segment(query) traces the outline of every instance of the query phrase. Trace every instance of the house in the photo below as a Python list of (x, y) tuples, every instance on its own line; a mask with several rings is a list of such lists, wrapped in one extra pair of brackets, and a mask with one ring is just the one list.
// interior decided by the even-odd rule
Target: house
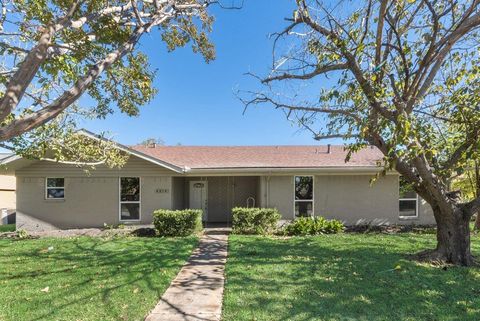
[[(372, 147), (366, 148), (354, 154), (349, 162), (345, 163), (346, 152), (342, 146), (158, 146), (126, 146), (116, 143), (117, 147), (130, 155), (128, 162), (122, 169), (111, 169), (105, 166), (99, 166), (88, 174), (76, 166), (46, 161), (29, 160), (14, 156), (4, 159), (3, 163), (8, 171), (15, 173), (17, 181), (17, 229), (38, 230), (95, 227), (110, 223), (151, 224), (153, 211), (160, 208), (173, 209), (196, 208), (204, 209), (204, 222), (230, 223), (231, 219), (231, 208), (235, 206), (276, 207), (286, 221), (301, 216), (321, 215), (327, 218), (337, 218), (348, 224), (430, 224), (434, 223), (431, 208), (415, 195), (407, 191), (400, 199), (398, 172), (390, 172), (371, 185), (370, 180), (380, 169), (377, 162), (381, 157), (380, 151)], [(84, 130), (82, 133), (94, 139), (102, 139)]]
[[(16, 187), (16, 180), (14, 175), (0, 175), (0, 225), (3, 224), (15, 223), (15, 211), (16, 193), (15, 195)], [(0, 153), (0, 161), (12, 155), (8, 153)]]

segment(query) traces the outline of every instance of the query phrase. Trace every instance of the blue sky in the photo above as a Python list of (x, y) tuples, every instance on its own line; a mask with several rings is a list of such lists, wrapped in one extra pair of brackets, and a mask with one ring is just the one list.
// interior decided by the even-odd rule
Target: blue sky
[[(243, 116), (243, 106), (234, 93), (236, 89), (246, 90), (259, 89), (258, 82), (243, 74), (249, 71), (265, 75), (271, 62), (272, 42), (268, 35), (281, 30), (287, 25), (283, 18), (292, 16), (294, 0), (245, 0), (242, 10), (225, 10), (218, 8), (212, 8), (212, 12), (216, 19), (211, 38), (216, 47), (217, 59), (207, 65), (201, 56), (193, 53), (189, 47), (181, 48), (169, 54), (161, 42), (159, 33), (154, 33), (143, 39), (140, 49), (150, 57), (152, 66), (158, 70), (155, 86), (159, 91), (154, 100), (148, 105), (143, 107), (139, 117), (130, 117), (117, 113), (104, 120), (84, 121), (81, 126), (97, 133), (107, 131), (114, 135), (115, 140), (125, 144), (135, 144), (147, 138), (162, 138), (167, 144), (200, 145), (287, 145), (316, 144), (309, 133), (300, 131), (287, 120), (281, 112), (266, 106), (250, 108)], [(89, 100), (84, 98), (79, 103), (88, 104)]]

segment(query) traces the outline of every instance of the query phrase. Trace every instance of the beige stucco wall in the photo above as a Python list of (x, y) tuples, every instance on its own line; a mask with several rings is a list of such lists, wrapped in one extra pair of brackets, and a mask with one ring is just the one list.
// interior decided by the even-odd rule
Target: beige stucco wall
[[(330, 218), (340, 219), (349, 225), (362, 224), (435, 224), (430, 206), (420, 199), (419, 205), (419, 217), (415, 219), (401, 220), (399, 216), (398, 201), (399, 197), (398, 186), (398, 175), (389, 175), (379, 178), (374, 184), (370, 185), (371, 174), (355, 175), (315, 175), (314, 186), (314, 214)], [(280, 211), (283, 219), (289, 220), (294, 218), (293, 209), (294, 175), (287, 176), (275, 176), (265, 177), (261, 179), (262, 206), (275, 207)]]
[(283, 219), (290, 220), (294, 218), (293, 209), (293, 197), (294, 190), (293, 179), (294, 175), (289, 175), (287, 176), (274, 176), (266, 177), (265, 182), (264, 193), (267, 193), (264, 197), (263, 207), (276, 207), (281, 214)]
[(315, 212), (327, 218), (335, 218), (341, 220), (350, 225), (371, 223), (372, 224), (392, 224), (398, 222), (398, 190), (396, 182), (399, 178), (395, 175), (391, 175), (379, 178), (371, 187), (369, 181), (371, 177), (367, 175), (359, 176), (315, 176)]
[[(121, 224), (119, 217), (119, 176), (141, 176), (141, 220), (132, 224), (150, 224), (152, 220), (152, 212), (157, 208), (172, 208), (171, 183), (170, 171), (132, 156), (122, 170), (106, 168), (102, 166), (88, 174), (76, 167), (48, 162), (39, 162), (16, 172), (17, 178), (17, 228), (40, 230), (91, 227), (101, 227), (104, 223), (111, 224)], [(45, 200), (45, 177), (65, 177), (65, 200)]]
[(5, 209), (3, 208), (10, 209), (15, 209), (16, 207), (16, 194), (15, 190), (0, 190), (0, 209)]
[(0, 190), (15, 190), (16, 188), (16, 183), (15, 176), (11, 175), (0, 175)]
[(15, 192), (16, 188), (16, 181), (15, 176), (11, 175), (0, 175), (0, 209), (6, 208), (7, 209), (15, 209), (16, 205), (16, 196)]
[(409, 221), (413, 224), (424, 224), (431, 225), (436, 224), (431, 206), (424, 200), (420, 198), (419, 197), (418, 204), (418, 219), (408, 220), (402, 220), (402, 223), (409, 223)]

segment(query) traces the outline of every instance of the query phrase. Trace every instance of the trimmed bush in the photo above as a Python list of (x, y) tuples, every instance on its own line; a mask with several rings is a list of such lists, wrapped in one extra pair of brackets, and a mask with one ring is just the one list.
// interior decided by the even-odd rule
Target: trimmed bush
[(202, 222), (202, 210), (195, 209), (177, 210), (167, 210), (161, 209), (155, 211), (153, 214), (153, 223), (158, 235), (161, 236), (187, 236), (199, 232), (203, 229)]
[(300, 236), (309, 235), (330, 234), (334, 234), (342, 232), (345, 228), (343, 223), (341, 221), (333, 219), (332, 220), (328, 220), (323, 217), (301, 217), (296, 219), (286, 226), (285, 231), (286, 235), (296, 235)]
[(232, 232), (235, 234), (268, 234), (274, 232), (281, 217), (280, 213), (274, 208), (247, 208), (237, 207), (232, 209)]

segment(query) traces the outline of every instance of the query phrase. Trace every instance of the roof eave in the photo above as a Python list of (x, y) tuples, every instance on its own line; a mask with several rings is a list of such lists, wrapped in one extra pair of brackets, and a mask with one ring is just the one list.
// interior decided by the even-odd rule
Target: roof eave
[(17, 160), (22, 159), (22, 157), (14, 154), (11, 155), (6, 157), (2, 159), (0, 159), (0, 165), (5, 165), (12, 162)]
[(0, 170), (1, 174), (8, 175), (14, 175), (16, 170), (32, 164), (32, 162), (34, 162), (37, 160), (29, 160), (17, 155), (13, 154), (13, 155), (7, 157), (0, 160)]
[(78, 133), (86, 136), (92, 139), (105, 141), (113, 143), (118, 149), (125, 152), (142, 159), (160, 166), (164, 167), (177, 173), (184, 173), (185, 169), (181, 167), (175, 165), (158, 159), (138, 151), (119, 143), (105, 138), (97, 135), (89, 131), (84, 129), (79, 129)]
[[(181, 167), (165, 162), (135, 150), (116, 142), (97, 135), (84, 129), (80, 129), (78, 133), (92, 139), (102, 141), (113, 143), (115, 147), (122, 151), (134, 156), (152, 163), (170, 170), (177, 173), (184, 173), (185, 169)], [(0, 160), (0, 165), (5, 165), (13, 163), (25, 158), (14, 154)]]
[[(328, 166), (324, 167), (240, 167), (218, 168), (192, 168), (184, 173), (189, 175), (202, 174), (217, 174), (240, 173), (303, 173), (307, 172), (324, 173), (370, 173), (374, 174), (379, 172), (384, 168), (376, 166)], [(394, 171), (390, 171), (386, 173), (391, 174), (397, 173)]]

